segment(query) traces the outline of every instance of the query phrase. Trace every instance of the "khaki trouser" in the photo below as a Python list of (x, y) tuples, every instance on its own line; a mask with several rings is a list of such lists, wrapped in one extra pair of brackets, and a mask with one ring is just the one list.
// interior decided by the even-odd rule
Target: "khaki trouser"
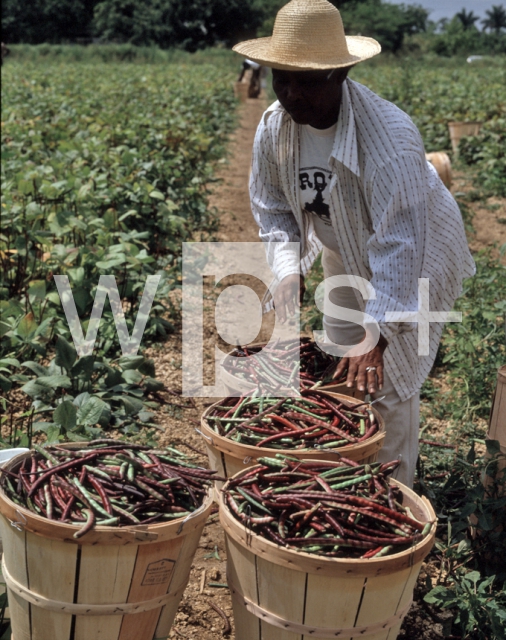
[[(420, 397), (418, 392), (406, 401), (402, 401), (396, 391), (388, 374), (388, 369), (385, 368), (383, 389), (375, 394), (373, 398), (385, 397), (375, 405), (385, 421), (386, 435), (383, 448), (379, 452), (378, 461), (385, 462), (400, 458), (402, 463), (394, 475), (400, 482), (411, 488), (413, 484), (418, 452), (419, 416)], [(333, 318), (324, 313), (323, 325), (329, 339), (334, 343), (351, 345), (360, 342), (364, 335), (364, 330), (360, 325)], [(325, 293), (332, 303), (344, 307), (359, 310), (358, 302), (353, 289), (346, 287), (341, 287)], [(324, 247), (322, 261), (325, 278), (335, 275), (342, 275), (346, 273), (339, 255), (329, 250)]]

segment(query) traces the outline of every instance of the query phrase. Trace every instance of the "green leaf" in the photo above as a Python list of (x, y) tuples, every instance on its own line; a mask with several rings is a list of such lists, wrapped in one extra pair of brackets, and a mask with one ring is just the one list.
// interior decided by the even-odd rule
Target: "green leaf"
[(43, 376), (47, 375), (47, 368), (38, 363), (34, 361), (25, 361), (27, 362), (23, 362), (21, 366), (25, 367), (29, 369), (38, 376)]
[(59, 424), (65, 430), (69, 430), (73, 429), (76, 425), (77, 411), (76, 407), (71, 401), (65, 400), (57, 407), (53, 414), (53, 421)]
[(46, 291), (46, 280), (36, 280), (31, 282), (28, 288), (28, 294), (32, 302), (36, 300), (41, 301), (45, 299)]
[(111, 388), (116, 386), (120, 384), (124, 381), (123, 378), (122, 372), (117, 369), (114, 369), (109, 371), (105, 379), (105, 383), (106, 387)]
[(149, 197), (163, 201), (165, 198), (165, 196), (158, 190), (154, 190), (149, 193)]
[(151, 412), (144, 411), (140, 411), (137, 416), (140, 421), (143, 422), (150, 422), (155, 414)]
[(119, 364), (123, 370), (123, 371), (133, 369), (137, 369), (144, 363), (145, 359), (143, 356), (135, 355), (133, 356), (124, 356), (119, 359)]
[(146, 378), (144, 382), (145, 389), (150, 392), (154, 392), (163, 390), (166, 386), (161, 381), (155, 378)]
[(80, 406), (77, 412), (77, 421), (79, 424), (92, 426), (98, 423), (103, 411), (107, 409), (108, 405), (103, 401), (96, 397), (92, 396), (81, 406)]
[(97, 267), (102, 270), (111, 269), (115, 267), (123, 265), (126, 261), (126, 257), (123, 255), (119, 255), (121, 256), (113, 257), (109, 260), (103, 261), (98, 261), (96, 264)]
[(7, 392), (12, 388), (12, 382), (7, 378), (1, 374), (0, 375), (0, 389), (2, 389), (2, 391)]
[(55, 305), (60, 305), (61, 301), (59, 295), (57, 291), (51, 291), (46, 295), (46, 299)]
[(35, 332), (35, 336), (39, 336), (48, 337), (52, 326), (56, 319), (53, 317), (49, 317), (42, 321), (42, 322), (37, 328)]
[(0, 321), (0, 338), (3, 337), (12, 330), (12, 327), (8, 324), (3, 321)]
[(73, 432), (70, 432), (66, 434), (66, 436), (70, 441), (75, 442), (85, 442), (89, 440), (90, 439), (86, 437)]
[(28, 314), (24, 316), (17, 326), (17, 334), (23, 338), (27, 338), (35, 332), (37, 328), (37, 324), (32, 313), (28, 313)]
[(30, 381), (21, 387), (21, 391), (30, 396), (34, 398), (39, 396), (54, 392), (52, 386), (44, 383), (38, 379)]
[(36, 421), (38, 422), (33, 422), (32, 427), (32, 431), (35, 432), (47, 432), (48, 428), (54, 425), (54, 423), (50, 422), (40, 421)]
[(500, 453), (501, 451), (500, 442), (497, 440), (489, 439), (487, 438), (485, 442), (487, 451), (488, 454), (493, 457)]
[(142, 410), (143, 406), (142, 402), (136, 399), (131, 397), (123, 396), (121, 399), (126, 412), (129, 415), (133, 415), (137, 413)]
[(478, 571), (472, 571), (468, 573), (465, 576), (466, 579), (469, 580), (475, 584), (480, 580), (481, 576), (480, 572)]
[(442, 586), (437, 586), (424, 596), (424, 601), (430, 604), (442, 604), (444, 601), (448, 593), (448, 589)]
[(71, 268), (67, 270), (68, 275), (70, 279), (71, 279), (73, 284), (81, 284), (85, 276), (85, 271), (83, 267), (77, 267), (75, 268)]
[(56, 356), (55, 361), (57, 365), (63, 367), (69, 372), (77, 358), (77, 353), (73, 345), (69, 344), (62, 336), (58, 336), (56, 347)]
[(484, 512), (478, 515), (478, 524), (481, 529), (485, 531), (491, 531), (494, 527), (494, 520), (493, 515), (487, 512)]
[(105, 402), (105, 406), (98, 421), (98, 423), (102, 428), (108, 427), (111, 420), (112, 412), (110, 406), (106, 403)]
[(21, 366), (19, 361), (15, 358), (4, 358), (0, 360), (0, 366), (10, 366), (19, 367)]
[(62, 388), (66, 389), (71, 387), (72, 383), (69, 377), (65, 375), (58, 375), (54, 374), (56, 375), (43, 376), (37, 377), (37, 383), (43, 384), (54, 389)]
[(155, 367), (154, 360), (150, 358), (144, 358), (144, 362), (139, 366), (137, 367), (140, 372), (144, 375), (154, 378), (155, 376)]
[(77, 407), (81, 407), (88, 401), (91, 396), (88, 392), (84, 392), (79, 394), (74, 398), (73, 404)]
[(125, 381), (130, 384), (139, 384), (143, 377), (141, 373), (140, 374), (137, 370), (131, 369), (124, 371), (122, 375)]
[(94, 369), (95, 356), (90, 355), (79, 358), (71, 368), (71, 375), (80, 377), (86, 382), (90, 380)]
[(50, 444), (58, 444), (59, 442), (59, 438), (61, 431), (61, 429), (59, 425), (51, 425), (47, 430), (46, 434), (47, 436), (47, 443)]

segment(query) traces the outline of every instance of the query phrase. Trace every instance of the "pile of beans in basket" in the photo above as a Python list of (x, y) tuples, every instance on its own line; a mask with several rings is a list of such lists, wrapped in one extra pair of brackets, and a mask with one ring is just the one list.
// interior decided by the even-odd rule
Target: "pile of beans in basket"
[(275, 458), (259, 458), (259, 465), (243, 474), (228, 481), (223, 490), (224, 501), (238, 520), (253, 532), (281, 546), (330, 557), (351, 558), (377, 558), (410, 548), (429, 533), (432, 524), (419, 522), (408, 507), (402, 505), (402, 492), (394, 485), (389, 483), (388, 477), (400, 462), (360, 464), (344, 459), (338, 462), (299, 460), (278, 454)]
[[(346, 381), (346, 372), (337, 379), (332, 377), (341, 359), (324, 352), (309, 338), (302, 337), (299, 345), (292, 342), (277, 342), (272, 348), (250, 347), (237, 347), (230, 355), (237, 357), (225, 359), (224, 366), (228, 373), (236, 377), (258, 386), (266, 385), (270, 388), (281, 388), (289, 386), (288, 382), (293, 378), (293, 370), (286, 366), (287, 358), (294, 357), (300, 351), (300, 368), (299, 373), (301, 390), (309, 389), (316, 384), (339, 383)], [(261, 351), (266, 357), (261, 360), (247, 357)]]
[(193, 465), (184, 454), (171, 447), (161, 450), (154, 450), (147, 446), (103, 439), (90, 442), (82, 449), (70, 449), (57, 446), (41, 447), (34, 445), (34, 451), (15, 470), (3, 471), (2, 488), (12, 501), (48, 519), (81, 526), (73, 536), (78, 539), (96, 525), (119, 526), (166, 522), (187, 516), (200, 507), (216, 472)]
[(334, 398), (318, 391), (305, 391), (301, 397), (279, 399), (267, 397), (226, 398), (212, 408), (205, 418), (214, 431), (241, 444), (276, 449), (329, 449), (362, 442), (373, 436), (379, 430), (375, 415), (365, 403), (345, 404)]

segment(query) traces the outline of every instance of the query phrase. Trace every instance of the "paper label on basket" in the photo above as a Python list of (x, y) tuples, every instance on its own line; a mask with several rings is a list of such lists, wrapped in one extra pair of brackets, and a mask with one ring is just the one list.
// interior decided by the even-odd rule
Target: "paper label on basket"
[(164, 584), (169, 582), (176, 561), (169, 559), (163, 559), (156, 562), (151, 563), (148, 565), (141, 584), (143, 586), (151, 586)]

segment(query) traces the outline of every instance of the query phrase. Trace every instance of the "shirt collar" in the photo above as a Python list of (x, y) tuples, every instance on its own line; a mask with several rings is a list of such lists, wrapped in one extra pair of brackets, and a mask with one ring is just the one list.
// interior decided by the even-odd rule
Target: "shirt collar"
[(331, 155), (336, 161), (341, 163), (358, 176), (360, 175), (360, 169), (358, 159), (357, 135), (354, 114), (350, 99), (349, 84), (351, 81), (347, 79), (342, 86), (342, 98), (333, 149)]

